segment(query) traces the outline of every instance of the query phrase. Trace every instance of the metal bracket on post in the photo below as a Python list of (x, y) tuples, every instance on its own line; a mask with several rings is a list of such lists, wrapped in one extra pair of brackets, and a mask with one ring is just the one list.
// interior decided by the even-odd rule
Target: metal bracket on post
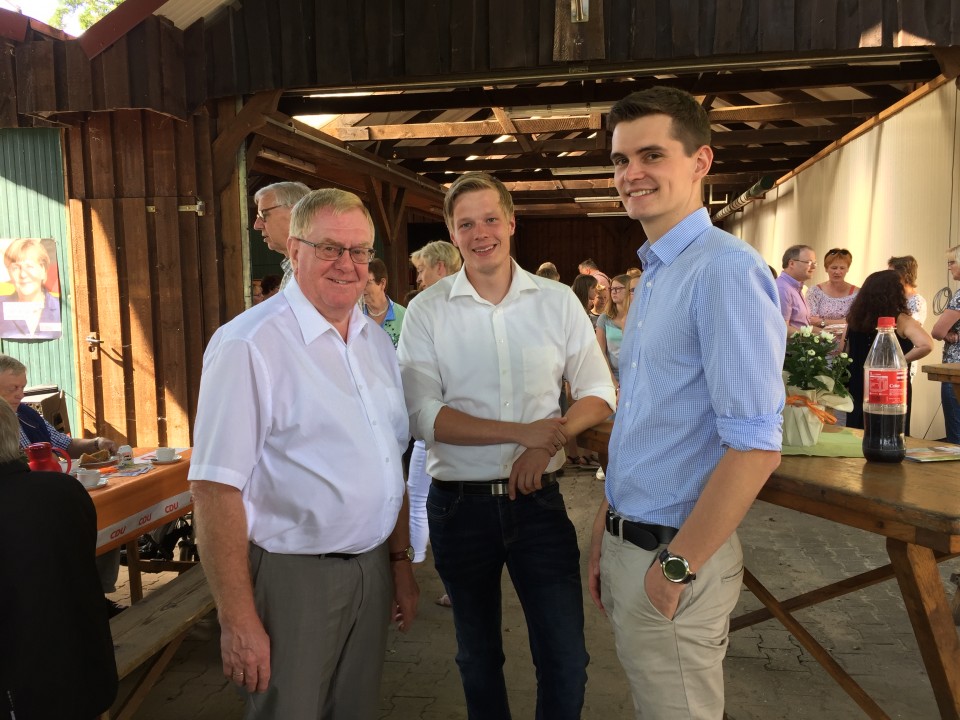
[(177, 209), (180, 212), (195, 212), (199, 218), (205, 215), (205, 202), (197, 197), (196, 199), (196, 204), (190, 205), (178, 205)]
[(589, 0), (570, 0), (571, 4), (571, 23), (584, 23), (589, 21)]

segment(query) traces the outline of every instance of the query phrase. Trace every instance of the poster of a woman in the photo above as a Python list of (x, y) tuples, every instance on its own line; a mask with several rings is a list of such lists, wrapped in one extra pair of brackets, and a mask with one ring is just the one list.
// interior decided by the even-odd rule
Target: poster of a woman
[(59, 283), (54, 240), (26, 239), (0, 240), (0, 245), (7, 277), (7, 283), (0, 282), (0, 338), (22, 340), (60, 338), (62, 330), (59, 296)]

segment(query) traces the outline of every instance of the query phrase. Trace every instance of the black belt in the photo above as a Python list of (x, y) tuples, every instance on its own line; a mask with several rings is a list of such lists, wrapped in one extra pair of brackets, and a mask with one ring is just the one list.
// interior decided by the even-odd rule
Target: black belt
[[(434, 478), (431, 483), (440, 489), (465, 494), (496, 496), (508, 496), (509, 479), (499, 479), (491, 481), (445, 481)], [(555, 471), (541, 475), (542, 490), (558, 482)]]
[(316, 557), (321, 558), (326, 558), (348, 560), (354, 559), (360, 556), (359, 554), (335, 553), (327, 553), (323, 554), (320, 554)]
[(672, 527), (653, 524), (636, 522), (627, 520), (609, 510), (606, 517), (606, 530), (612, 534), (645, 550), (652, 551), (661, 545), (669, 544), (679, 531)]

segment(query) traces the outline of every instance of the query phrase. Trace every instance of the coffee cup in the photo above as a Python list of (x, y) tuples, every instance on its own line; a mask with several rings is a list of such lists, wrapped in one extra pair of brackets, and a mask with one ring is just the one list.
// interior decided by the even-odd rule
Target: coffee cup
[(176, 449), (168, 447), (161, 447), (156, 449), (156, 459), (161, 462), (171, 462), (175, 460), (176, 456)]
[(89, 489), (94, 488), (99, 484), (102, 476), (97, 470), (89, 469), (80, 469), (77, 473), (77, 477), (78, 479), (84, 487)]

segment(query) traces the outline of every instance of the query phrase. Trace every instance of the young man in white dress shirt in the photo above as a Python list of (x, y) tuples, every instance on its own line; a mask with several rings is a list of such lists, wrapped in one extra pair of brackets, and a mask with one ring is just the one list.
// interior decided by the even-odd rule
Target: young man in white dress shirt
[(294, 207), (287, 244), (295, 278), (279, 296), (248, 310), (217, 331), (205, 353), (190, 477), (205, 568), (219, 611), (223, 673), (248, 691), (247, 718), (286, 720), (365, 718), (376, 716), (387, 627), (391, 614), (404, 630), (414, 621), (418, 592), (412, 571), (401, 456), (408, 442), (408, 424), (394, 348), (388, 336), (361, 313), (357, 302), (367, 280), (374, 235), (371, 217), (357, 196), (340, 190), (317, 190)]
[[(424, 290), (410, 304), (398, 351), (413, 433), (426, 441), (428, 474), (434, 478), (427, 503), (431, 543), (438, 571), (451, 597), (458, 642), (457, 658), (471, 720), (504, 720), (510, 717), (504, 678), (501, 630), (501, 574), (506, 564), (523, 607), (538, 675), (537, 717), (562, 720), (581, 717), (588, 658), (583, 635), (583, 609), (577, 540), (556, 481), (566, 439), (608, 417), (615, 403), (614, 389), (589, 321), (571, 289), (522, 270), (509, 255), (515, 225), (512, 199), (503, 184), (486, 174), (467, 173), (454, 182), (445, 197), (444, 214), (451, 237), (463, 257), (463, 271)], [(562, 418), (558, 400), (562, 377), (568, 378), (576, 401)]]

